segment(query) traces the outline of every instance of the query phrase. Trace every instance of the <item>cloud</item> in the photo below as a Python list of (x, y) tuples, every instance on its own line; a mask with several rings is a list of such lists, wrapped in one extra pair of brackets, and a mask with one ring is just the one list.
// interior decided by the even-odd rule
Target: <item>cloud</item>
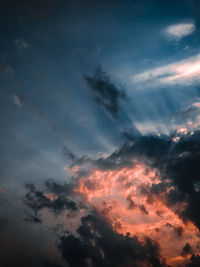
[(184, 129), (188, 132), (190, 131), (193, 132), (193, 130), (196, 130), (200, 128), (200, 120), (199, 122), (200, 116), (200, 102), (198, 101), (197, 101), (185, 107), (184, 108), (174, 112), (171, 114), (170, 119), (173, 124), (175, 124), (178, 129), (178, 131), (183, 133)]
[(195, 255), (193, 254), (190, 259), (188, 263), (187, 262), (186, 267), (196, 267), (200, 266), (200, 256), (199, 255)]
[[(24, 202), (29, 209), (33, 212), (33, 214), (27, 213), (28, 218), (24, 220), (36, 223), (43, 222), (39, 213), (42, 209), (46, 208), (48, 209), (56, 215), (57, 215), (66, 210), (70, 210), (75, 211), (78, 209), (77, 205), (73, 200), (69, 200), (66, 196), (69, 193), (67, 185), (59, 185), (52, 180), (46, 180), (46, 185), (50, 192), (45, 192), (36, 190), (35, 186), (32, 184), (27, 184), (26, 187), (28, 191), (25, 196)], [(54, 193), (51, 192), (53, 191)]]
[(64, 157), (68, 160), (73, 162), (76, 158), (76, 155), (70, 151), (66, 145), (63, 147), (63, 148), (62, 152)]
[[(116, 232), (125, 234), (127, 232), (138, 235), (140, 230), (145, 235), (149, 236), (154, 240), (158, 240), (162, 250), (162, 255), (167, 258), (168, 264), (174, 264), (175, 261), (183, 262), (185, 258), (180, 256), (180, 252), (182, 248), (186, 243), (190, 243), (194, 249), (194, 253), (197, 253), (196, 243), (199, 242), (200, 218), (200, 213), (198, 208), (200, 204), (200, 189), (199, 191), (200, 177), (196, 174), (200, 173), (199, 160), (200, 162), (200, 131), (194, 129), (192, 133), (188, 130), (187, 132), (175, 133), (170, 136), (152, 136), (133, 137), (126, 141), (122, 147), (106, 158), (100, 158), (96, 160), (88, 158), (84, 158), (78, 161), (79, 167), (77, 170), (79, 184), (75, 191), (80, 193), (84, 198), (100, 215), (104, 217)], [(186, 109), (186, 114), (198, 110), (198, 101)], [(175, 143), (174, 138), (178, 133), (179, 141)], [(90, 169), (86, 172), (82, 172), (82, 168), (87, 168), (88, 165)], [(176, 238), (176, 246), (174, 246), (174, 238)]]
[(82, 218), (80, 227), (77, 230), (79, 237), (73, 235), (63, 236), (60, 239), (60, 243), (58, 247), (61, 252), (64, 259), (68, 262), (71, 267), (76, 267), (81, 266), (85, 267), (94, 266), (98, 267), (107, 266), (107, 267), (114, 266), (118, 267), (125, 266), (153, 266), (157, 267), (166, 266), (164, 259), (160, 255), (160, 249), (158, 243), (149, 238), (145, 238), (144, 242), (140, 242), (136, 237), (130, 237), (130, 235), (123, 235), (116, 233), (106, 221), (95, 213)]
[[(185, 257), (179, 255), (185, 244), (190, 243), (193, 249), (193, 260), (196, 260), (197, 249), (195, 244), (199, 241), (200, 217), (199, 209), (200, 201), (200, 192), (197, 185), (200, 183), (200, 179), (196, 174), (200, 172), (199, 166), (200, 154), (200, 131), (195, 131), (192, 135), (188, 133), (181, 135), (178, 143), (173, 141), (174, 136), (151, 136), (129, 137), (122, 147), (109, 156), (96, 159), (85, 157), (74, 161), (72, 166), (73, 184), (58, 184), (52, 178), (45, 181), (46, 191), (39, 191), (31, 184), (27, 186), (28, 192), (25, 198), (25, 203), (34, 213), (28, 218), (34, 222), (42, 221), (39, 212), (45, 207), (55, 214), (62, 213), (66, 208), (76, 212), (72, 217), (76, 223), (73, 232), (68, 232), (67, 235), (61, 234), (60, 241), (58, 247), (64, 259), (72, 266), (122, 266), (128, 264), (136, 266), (146, 266), (150, 263), (154, 266), (167, 266), (160, 254), (160, 247), (162, 251), (162, 256), (166, 258), (168, 264), (172, 264), (176, 261), (183, 262)], [(83, 207), (87, 207), (88, 216), (81, 212), (82, 208), (73, 201), (75, 196), (80, 199)], [(125, 247), (122, 253), (118, 257), (118, 250)], [(70, 226), (71, 220), (70, 214), (67, 221)], [(152, 254), (148, 251), (151, 246)], [(112, 242), (112, 249), (108, 242)], [(72, 200), (68, 199), (69, 195)], [(60, 202), (56, 203), (59, 198)]]
[(102, 71), (100, 67), (99, 66), (96, 70), (94, 77), (90, 77), (86, 75), (85, 74), (85, 79), (95, 99), (96, 103), (104, 109), (111, 114), (111, 116), (117, 119), (119, 113), (121, 108), (120, 101), (123, 100), (127, 100), (127, 98), (126, 94), (124, 90), (119, 90), (110, 80), (106, 73)]
[(163, 65), (159, 67), (153, 68), (150, 69), (135, 75), (130, 76), (130, 82), (135, 84), (135, 85), (139, 84), (143, 86), (144, 88), (147, 87), (167, 85), (180, 85), (185, 86), (197, 83), (199, 82), (200, 68), (200, 54), (195, 55), (197, 56), (190, 57), (186, 59), (169, 64)]
[(68, 196), (72, 194), (73, 186), (72, 184), (65, 184), (67, 183), (62, 184), (58, 184), (53, 178), (50, 178), (46, 180), (45, 183), (46, 186), (49, 191), (59, 195), (65, 194), (63, 195), (68, 195)]
[(181, 119), (185, 121), (186, 120), (196, 120), (199, 115), (200, 111), (200, 102), (196, 101), (198, 102), (195, 102), (186, 107), (184, 107), (184, 108), (173, 113), (171, 117), (172, 117), (172, 119), (177, 121), (177, 122), (181, 120)]
[[(128, 232), (132, 235), (137, 235), (141, 241), (146, 236), (158, 241), (162, 250), (162, 255), (167, 258), (169, 264), (177, 255), (186, 241), (191, 241), (191, 236), (197, 235), (199, 231), (193, 224), (185, 226), (185, 219), (181, 212), (185, 212), (187, 201), (184, 197), (179, 201), (171, 201), (171, 194), (174, 193), (177, 199), (179, 196), (174, 186), (174, 182), (170, 180), (169, 175), (168, 179), (162, 179), (165, 174), (161, 169), (166, 167), (160, 158), (159, 154), (165, 153), (162, 149), (151, 158), (147, 157), (145, 161), (144, 157), (147, 155), (148, 150), (159, 150), (159, 144), (161, 144), (158, 139), (149, 138), (149, 140), (143, 140), (143, 145), (138, 140), (138, 144), (132, 145), (129, 144), (126, 151), (119, 151), (118, 158), (116, 158), (116, 164), (117, 168), (112, 170), (111, 169), (101, 170), (100, 166), (93, 171), (87, 176), (79, 178), (78, 186), (75, 188), (75, 192), (79, 193), (101, 216), (105, 218), (115, 231), (124, 235)], [(157, 166), (157, 169), (151, 167), (143, 162), (154, 159), (155, 163), (151, 165)], [(119, 167), (117, 162), (119, 157), (128, 167)], [(174, 238), (178, 238), (176, 245), (174, 247)], [(186, 222), (192, 220), (186, 216)], [(168, 154), (171, 147), (166, 148)], [(137, 154), (140, 154), (140, 161), (138, 158)], [(143, 154), (142, 152), (143, 147), (145, 149)], [(129, 165), (126, 159), (129, 158)], [(155, 147), (151, 145), (155, 142)], [(156, 139), (158, 142), (156, 146)], [(147, 148), (149, 141), (149, 148)], [(166, 244), (166, 238), (168, 241)]]
[(29, 46), (30, 45), (26, 42), (25, 41), (24, 39), (20, 38), (19, 39), (15, 39), (14, 42), (14, 43), (19, 51), (21, 51), (26, 50)]
[(164, 31), (168, 38), (172, 39), (179, 40), (187, 36), (192, 34), (195, 30), (195, 25), (192, 23), (181, 23), (177, 24), (174, 24), (167, 27)]
[(19, 107), (21, 107), (23, 104), (19, 96), (15, 95), (12, 95), (13, 100), (14, 104), (18, 106)]

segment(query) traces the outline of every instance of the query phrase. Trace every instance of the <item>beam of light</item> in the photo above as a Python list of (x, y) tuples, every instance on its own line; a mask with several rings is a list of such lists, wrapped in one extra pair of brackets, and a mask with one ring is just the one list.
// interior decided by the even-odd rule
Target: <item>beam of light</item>
[(177, 204), (171, 209), (167, 206), (166, 194), (174, 189), (169, 181), (163, 193), (153, 194), (151, 190), (152, 186), (160, 186), (162, 182), (158, 171), (149, 167), (143, 163), (138, 162), (130, 168), (125, 167), (119, 170), (110, 170), (106, 171), (97, 169), (88, 175), (79, 179), (78, 184), (74, 191), (84, 197), (87, 203), (97, 210), (99, 214), (105, 218), (112, 226), (114, 230), (124, 235), (128, 232), (132, 235), (137, 235), (142, 241), (143, 236), (148, 236), (160, 243), (162, 255), (167, 259), (168, 263), (173, 264), (178, 261), (180, 262), (185, 259), (179, 256), (182, 248), (187, 241), (194, 245), (199, 239), (198, 235), (198, 230), (190, 221), (185, 225), (175, 212), (186, 209), (187, 203)]

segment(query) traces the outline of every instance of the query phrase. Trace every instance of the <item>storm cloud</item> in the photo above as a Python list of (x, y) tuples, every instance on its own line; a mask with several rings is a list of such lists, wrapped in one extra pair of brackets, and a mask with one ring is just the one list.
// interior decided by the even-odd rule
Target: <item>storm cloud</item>
[(66, 259), (70, 266), (74, 267), (79, 266), (124, 266), (148, 266), (148, 265), (157, 267), (162, 266), (167, 266), (162, 258), (161, 259), (159, 245), (147, 237), (142, 244), (136, 237), (130, 237), (128, 233), (124, 236), (116, 233), (107, 223), (104, 219), (100, 218), (97, 214), (92, 214), (85, 217), (83, 217), (81, 221), (81, 226), (77, 230), (80, 237), (78, 238), (71, 235), (67, 236), (62, 236), (60, 241), (59, 248), (64, 259)]

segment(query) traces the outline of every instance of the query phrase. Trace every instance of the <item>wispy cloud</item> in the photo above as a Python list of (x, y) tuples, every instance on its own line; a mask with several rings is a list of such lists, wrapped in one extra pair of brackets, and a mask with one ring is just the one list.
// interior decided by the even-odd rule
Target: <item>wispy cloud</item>
[(26, 49), (30, 46), (29, 45), (24, 39), (20, 38), (19, 39), (15, 39), (14, 42), (14, 43), (19, 51), (21, 51)]
[(138, 84), (142, 84), (145, 88), (148, 84), (148, 88), (150, 86), (167, 85), (165, 84), (172, 85), (176, 84), (179, 85), (188, 85), (196, 83), (194, 82), (199, 82), (200, 72), (200, 54), (195, 55), (197, 56), (190, 57), (184, 60), (174, 62), (174, 63), (164, 65), (151, 69), (145, 71), (135, 75), (132, 75), (130, 78), (132, 83)]
[(22, 106), (22, 102), (19, 96), (15, 95), (12, 95), (13, 100), (14, 104), (20, 107)]
[(191, 34), (195, 31), (195, 25), (192, 23), (180, 23), (178, 24), (174, 24), (167, 27), (164, 31), (168, 38), (172, 39), (179, 40)]

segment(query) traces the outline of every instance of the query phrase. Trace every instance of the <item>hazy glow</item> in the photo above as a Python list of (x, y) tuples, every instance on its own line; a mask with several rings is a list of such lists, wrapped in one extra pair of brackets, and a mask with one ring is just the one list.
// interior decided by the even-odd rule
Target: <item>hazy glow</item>
[(180, 137), (175, 137), (171, 140), (173, 140), (173, 142), (178, 142), (180, 139)]
[(188, 133), (188, 129), (184, 127), (180, 128), (177, 130), (177, 134), (178, 133), (185, 135)]
[(146, 235), (160, 242), (163, 256), (165, 256), (170, 264), (184, 259), (179, 257), (181, 249), (186, 242), (195, 243), (198, 239), (198, 231), (192, 223), (185, 224), (181, 221), (176, 213), (176, 210), (185, 209), (186, 203), (174, 206), (173, 210), (167, 207), (166, 202), (166, 193), (173, 189), (169, 182), (165, 190), (158, 194), (154, 194), (150, 191), (152, 186), (159, 186), (161, 181), (159, 173), (156, 169), (152, 169), (143, 163), (138, 163), (130, 168), (123, 168), (120, 170), (111, 170), (107, 171), (97, 170), (93, 171), (89, 176), (81, 178), (75, 190), (76, 193), (80, 193), (87, 201), (93, 207), (98, 211), (101, 216), (105, 217), (112, 226), (115, 231), (124, 234), (128, 232), (132, 235), (137, 235), (141, 239)]

